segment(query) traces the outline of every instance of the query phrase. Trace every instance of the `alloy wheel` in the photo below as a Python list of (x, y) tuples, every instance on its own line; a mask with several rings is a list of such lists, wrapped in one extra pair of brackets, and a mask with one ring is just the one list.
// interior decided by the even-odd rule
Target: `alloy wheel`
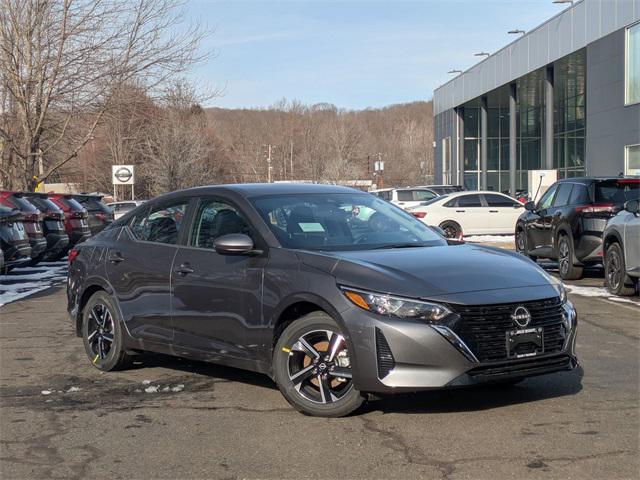
[(562, 274), (566, 275), (569, 270), (570, 266), (570, 252), (568, 243), (564, 240), (561, 240), (559, 247), (559, 259), (558, 257), (559, 264), (559, 269)]
[(445, 238), (449, 238), (453, 239), (457, 238), (458, 234), (457, 230), (455, 227), (448, 225), (443, 228), (443, 230), (445, 234)]
[(353, 388), (351, 369), (346, 343), (343, 336), (330, 330), (314, 330), (301, 335), (290, 349), (288, 361), (288, 371), (289, 379), (298, 393), (307, 400), (316, 403), (327, 404), (339, 401)]
[(609, 252), (607, 256), (606, 266), (606, 270), (607, 280), (612, 290), (617, 290), (622, 280), (622, 269), (621, 264), (620, 257), (617, 251), (614, 250)]
[(520, 230), (519, 229), (516, 239), (516, 243), (517, 251), (520, 253), (525, 254), (525, 242), (526, 240), (524, 231)]
[(91, 353), (93, 364), (99, 360), (103, 360), (108, 356), (112, 349), (114, 342), (114, 322), (112, 314), (104, 304), (98, 303), (90, 310), (89, 319), (87, 341)]

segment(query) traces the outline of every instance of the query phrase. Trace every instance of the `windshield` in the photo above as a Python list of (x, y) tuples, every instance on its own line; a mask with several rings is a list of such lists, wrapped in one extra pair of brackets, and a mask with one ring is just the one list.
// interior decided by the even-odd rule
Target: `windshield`
[(253, 204), (276, 237), (285, 247), (315, 250), (361, 250), (381, 248), (446, 245), (445, 239), (404, 211), (372, 195), (355, 193), (339, 194), (318, 194), (276, 195), (251, 199)]

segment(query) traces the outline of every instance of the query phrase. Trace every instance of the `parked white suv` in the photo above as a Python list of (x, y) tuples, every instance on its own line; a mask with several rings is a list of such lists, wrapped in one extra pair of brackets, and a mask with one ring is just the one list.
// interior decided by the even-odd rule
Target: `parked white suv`
[(427, 187), (408, 187), (406, 188), (391, 188), (375, 190), (371, 190), (370, 193), (401, 207), (401, 208), (406, 209), (419, 206), (423, 203), (438, 197), (441, 195)]
[(411, 214), (426, 224), (432, 226), (439, 226), (448, 238), (460, 238), (462, 234), (469, 235), (489, 234), (506, 235), (512, 235), (515, 228), (516, 222), (524, 207), (522, 203), (504, 194), (491, 191), (463, 191), (436, 198), (424, 205), (412, 208), (408, 210)]

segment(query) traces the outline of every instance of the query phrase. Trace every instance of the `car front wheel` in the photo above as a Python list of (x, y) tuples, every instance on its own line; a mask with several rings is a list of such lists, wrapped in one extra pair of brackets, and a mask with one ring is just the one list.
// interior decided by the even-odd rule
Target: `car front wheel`
[(324, 312), (312, 312), (287, 326), (276, 343), (273, 360), (273, 368), (274, 378), (282, 394), (293, 407), (306, 415), (326, 417), (341, 417), (349, 414), (361, 406), (365, 400), (363, 396), (355, 387), (353, 383), (350, 358), (346, 340), (336, 322)]
[(536, 257), (529, 255), (528, 251), (528, 247), (527, 236), (526, 232), (523, 227), (518, 227), (517, 232), (516, 230), (515, 244), (517, 252), (529, 258), (535, 262), (536, 261)]
[(635, 288), (626, 273), (626, 269), (623, 251), (618, 243), (612, 243), (607, 249), (605, 253), (605, 281), (607, 289), (613, 294), (623, 296), (633, 295), (635, 292)]

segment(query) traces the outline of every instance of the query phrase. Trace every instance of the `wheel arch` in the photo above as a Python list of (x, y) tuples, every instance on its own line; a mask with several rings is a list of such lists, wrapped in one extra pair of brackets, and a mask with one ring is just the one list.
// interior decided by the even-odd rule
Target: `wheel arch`
[[(93, 278), (88, 281), (87, 284), (78, 297), (78, 307), (75, 322), (76, 335), (81, 337), (82, 319), (82, 313), (86, 304), (93, 294), (99, 291), (104, 291), (110, 295), (113, 295), (113, 289), (105, 280), (98, 278)], [(118, 309), (120, 305), (116, 305)]]
[(624, 252), (623, 242), (618, 232), (614, 230), (611, 231), (606, 233), (606, 234), (603, 238), (603, 243), (602, 248), (603, 254), (606, 254), (606, 250), (614, 243), (618, 243), (620, 247)]

